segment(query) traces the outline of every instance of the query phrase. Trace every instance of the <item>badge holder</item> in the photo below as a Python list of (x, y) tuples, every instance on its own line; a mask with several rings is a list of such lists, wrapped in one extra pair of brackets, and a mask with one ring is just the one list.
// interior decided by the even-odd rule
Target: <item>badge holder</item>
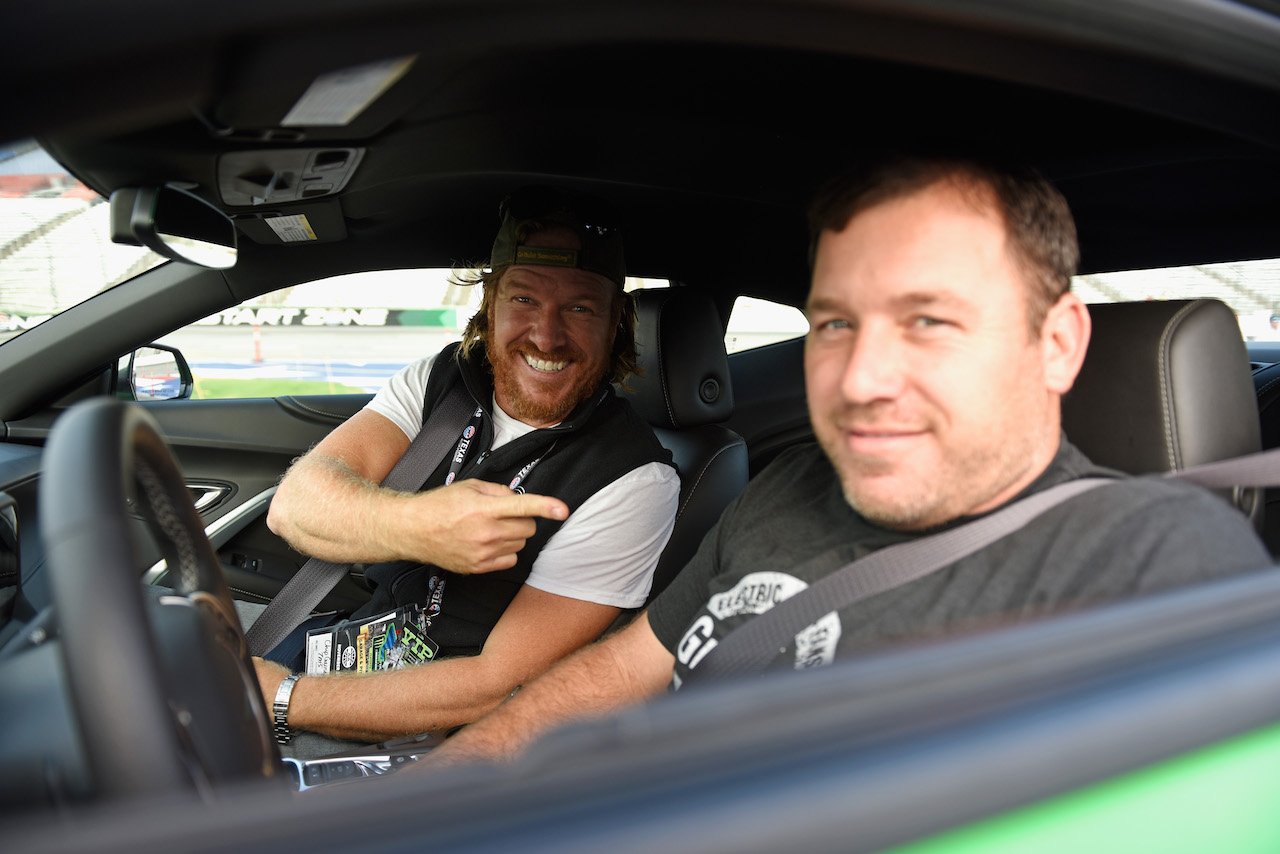
[(425, 663), (435, 659), (440, 647), (426, 634), (431, 622), (431, 614), (418, 605), (407, 605), (381, 616), (351, 621), (308, 631), (305, 658), (307, 675), (320, 675), (332, 672), (347, 672), (364, 673), (401, 668)]

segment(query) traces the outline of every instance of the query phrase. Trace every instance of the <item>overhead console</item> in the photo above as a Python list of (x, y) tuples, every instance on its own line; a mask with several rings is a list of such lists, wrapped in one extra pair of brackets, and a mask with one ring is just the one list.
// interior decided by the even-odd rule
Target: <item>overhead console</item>
[(353, 175), (364, 154), (364, 148), (334, 148), (325, 147), (236, 151), (219, 156), (217, 169), (219, 194), (224, 205), (238, 207), (282, 204), (319, 198), (339, 192)]
[[(354, 174), (364, 155), (365, 149), (356, 147), (314, 147), (229, 152), (219, 156), (217, 170), (218, 192), (240, 231), (257, 243), (269, 245), (327, 242), (344, 239), (348, 231), (335, 195), (342, 190)], [(252, 208), (237, 212), (235, 208)]]

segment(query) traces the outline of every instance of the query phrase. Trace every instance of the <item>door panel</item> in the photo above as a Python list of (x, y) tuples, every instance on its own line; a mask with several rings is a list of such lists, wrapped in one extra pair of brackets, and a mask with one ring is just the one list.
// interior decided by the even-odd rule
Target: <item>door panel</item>
[[(307, 559), (267, 529), (265, 515), (273, 490), (290, 464), (368, 402), (370, 395), (327, 395), (270, 399), (195, 401), (171, 401), (147, 407), (160, 424), (188, 481), (217, 481), (233, 485), (232, 493), (205, 514), (206, 525), (212, 525), (211, 537), (236, 597), (252, 601), (268, 601)], [(321, 610), (349, 610), (365, 601), (368, 589), (349, 577), (321, 604)]]
[[(182, 400), (142, 404), (157, 421), (189, 484), (224, 488), (225, 494), (201, 514), (237, 598), (260, 601), (271, 598), (306, 559), (268, 530), (264, 517), (272, 495), (287, 466), (370, 400), (371, 395), (350, 395), (199, 401)], [(343, 582), (322, 605), (322, 610), (348, 609), (368, 596), (359, 573)], [(12, 437), (42, 443), (58, 413), (52, 411), (10, 425)], [(136, 528), (142, 567), (153, 567), (148, 579), (163, 584), (163, 576), (156, 566), (161, 557), (139, 518)]]

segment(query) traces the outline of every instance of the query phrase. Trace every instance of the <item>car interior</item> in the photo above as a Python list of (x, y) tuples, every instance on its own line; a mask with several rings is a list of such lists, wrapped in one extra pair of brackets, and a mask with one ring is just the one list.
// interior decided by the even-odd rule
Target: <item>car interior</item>
[[(1077, 17), (1066, 1), (1018, 11), (999, 4), (659, 3), (372, 3), (363, 8), (232, 3), (225, 10), (151, 11), (126, 30), (107, 9), (79, 8), (77, 30), (112, 34), (100, 44), (74, 34), (62, 51), (39, 50), (60, 30), (49, 9), (34, 10), (3, 66), (36, 82), (15, 92), (0, 141), (32, 139), (108, 207), (114, 236), (173, 257), (1, 341), (0, 345), (0, 743), (0, 821), (33, 846), (60, 815), (69, 847), (266, 845), (282, 803), (320, 845), (367, 843), (355, 811), (385, 811), (385, 837), (476, 848), (522, 840), (531, 850), (660, 845), (771, 851), (793, 839), (864, 851), (917, 839), (1275, 725), (1280, 583), (1271, 573), (939, 644), (894, 649), (818, 674), (775, 674), (553, 733), (514, 766), (462, 768), (402, 785), (383, 779), (428, 746), (411, 738), (356, 757), (283, 766), (239, 643), (231, 601), (269, 602), (307, 559), (266, 528), (266, 509), (287, 466), (370, 400), (370, 392), (198, 398), (179, 346), (180, 390), (171, 399), (143, 400), (134, 362), (176, 330), (303, 283), (373, 270), (466, 269), (487, 256), (499, 200), (520, 185), (546, 184), (603, 197), (620, 215), (629, 274), (669, 284), (634, 290), (641, 372), (619, 389), (672, 453), (682, 479), (675, 530), (656, 568), (650, 601), (680, 572), (725, 507), (782, 451), (813, 439), (805, 404), (802, 335), (728, 353), (724, 340), (737, 299), (803, 307), (809, 277), (805, 201), (827, 177), (886, 151), (948, 151), (1030, 162), (1065, 193), (1078, 223), (1083, 275), (1280, 258), (1280, 20), (1271, 9), (1175, 1), (1154, 24), (1129, 0)], [(1280, 343), (1243, 340), (1237, 311), (1212, 293), (1090, 304), (1093, 334), (1082, 373), (1063, 403), (1063, 432), (1095, 462), (1133, 474), (1160, 474), (1280, 447)], [(1280, 556), (1280, 486), (1223, 491)], [(370, 596), (358, 565), (316, 610), (349, 613)], [(0, 237), (0, 271), (58, 227)], [(234, 232), (234, 265), (201, 253), (228, 224)], [(164, 236), (183, 211), (199, 252)], [(687, 825), (645, 826), (641, 818), (668, 807)], [(1280, 308), (1280, 283), (1259, 296)], [(1202, 709), (1214, 690), (1231, 701)]]

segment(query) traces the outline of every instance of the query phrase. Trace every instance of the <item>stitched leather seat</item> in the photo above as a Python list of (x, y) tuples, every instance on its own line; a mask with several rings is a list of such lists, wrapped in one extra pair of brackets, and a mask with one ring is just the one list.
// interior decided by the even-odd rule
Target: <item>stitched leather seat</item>
[(636, 291), (638, 353), (641, 376), (630, 378), (621, 393), (651, 426), (660, 442), (671, 452), (682, 479), (675, 528), (656, 569), (650, 599), (657, 595), (690, 559), (707, 531), (713, 526), (728, 503), (745, 488), (748, 478), (747, 449), (742, 437), (720, 425), (733, 413), (733, 398), (720, 318), (711, 299), (704, 293), (681, 287)]
[[(1063, 401), (1063, 427), (1070, 440), (1097, 463), (1134, 474), (1174, 470), (1260, 451), (1261, 445), (1257, 409), (1248, 358), (1233, 312), (1219, 300), (1200, 299), (1093, 305), (1089, 308), (1093, 323), (1093, 335), (1080, 377)], [(1238, 490), (1230, 498), (1261, 527), (1263, 507), (1256, 490)]]

